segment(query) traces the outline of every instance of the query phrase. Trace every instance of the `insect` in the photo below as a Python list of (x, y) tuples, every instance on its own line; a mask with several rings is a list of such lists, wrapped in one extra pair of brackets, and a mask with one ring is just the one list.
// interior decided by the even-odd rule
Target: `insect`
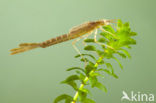
[[(24, 52), (30, 50), (37, 48), (44, 48), (60, 43), (70, 40), (77, 38), (79, 39), (74, 40), (72, 43), (73, 46), (77, 52), (81, 55), (80, 51), (78, 49), (75, 45), (76, 42), (83, 38), (87, 38), (90, 34), (92, 34), (93, 31), (95, 31), (94, 39), (96, 43), (98, 43), (100, 42), (97, 42), (96, 37), (97, 33), (97, 29), (100, 29), (105, 32), (108, 32), (110, 35), (115, 36), (115, 35), (103, 29), (102, 26), (110, 25), (112, 23), (116, 23), (116, 19), (106, 20), (107, 19), (103, 19), (101, 20), (93, 21), (84, 23), (75, 27), (72, 28), (69, 32), (69, 33), (56, 37), (40, 43), (23, 43), (19, 44), (19, 46), (20, 47), (9, 50), (11, 51), (11, 55), (12, 55)], [(102, 44), (112, 49), (114, 49), (105, 44)]]

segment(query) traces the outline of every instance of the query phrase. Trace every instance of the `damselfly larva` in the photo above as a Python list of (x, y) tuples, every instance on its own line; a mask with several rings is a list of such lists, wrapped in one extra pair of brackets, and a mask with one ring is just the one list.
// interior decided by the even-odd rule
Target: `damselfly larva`
[[(69, 32), (69, 33), (56, 37), (41, 43), (23, 43), (19, 44), (19, 48), (15, 48), (10, 50), (11, 51), (11, 55), (12, 55), (23, 52), (33, 49), (41, 47), (41, 48), (45, 48), (49, 46), (63, 42), (77, 38), (79, 39), (76, 40), (72, 43), (74, 47), (77, 51), (77, 52), (81, 53), (79, 51), (74, 44), (80, 39), (86, 37), (92, 32), (95, 30), (96, 32), (98, 28), (105, 32), (108, 32), (106, 31), (101, 27), (104, 26), (108, 25), (112, 23), (116, 23), (116, 20), (114, 19), (110, 20), (102, 19), (104, 20), (93, 21), (85, 23), (82, 24), (72, 28)], [(95, 42), (97, 42), (96, 39), (96, 34), (98, 33), (95, 33)], [(115, 36), (114, 34), (110, 33), (110, 35)], [(78, 38), (79, 36), (80, 38)]]

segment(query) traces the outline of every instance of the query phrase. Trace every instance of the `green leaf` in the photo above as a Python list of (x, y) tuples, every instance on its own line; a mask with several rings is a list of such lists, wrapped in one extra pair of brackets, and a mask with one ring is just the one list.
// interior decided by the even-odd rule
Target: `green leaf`
[(72, 98), (68, 98), (70, 99), (66, 99), (65, 102), (66, 103), (71, 103), (72, 102)]
[(110, 32), (113, 33), (115, 32), (113, 28), (112, 29), (111, 25), (106, 25), (108, 26), (103, 26), (103, 27), (105, 30)]
[(109, 63), (105, 63), (108, 69), (109, 69), (113, 70), (113, 66)]
[(97, 82), (95, 86), (96, 87), (105, 92), (107, 92), (107, 90), (105, 86), (99, 82)]
[(117, 79), (119, 78), (116, 74), (115, 75), (113, 71), (112, 76)]
[(129, 40), (131, 44), (136, 44), (136, 40), (135, 40), (131, 38)]
[(132, 32), (131, 31), (130, 36), (136, 36), (138, 34), (136, 32)]
[(103, 59), (101, 58), (100, 57), (97, 61), (98, 64), (101, 65), (99, 64), (104, 64), (105, 63)]
[(65, 84), (67, 84), (71, 86), (74, 90), (77, 90), (78, 88), (76, 82), (75, 84), (75, 80), (80, 80), (80, 77), (76, 75), (72, 75), (70, 76), (65, 80), (60, 83)]
[(107, 40), (103, 38), (99, 38), (98, 42), (105, 43), (106, 41)]
[(80, 73), (80, 78), (83, 82), (86, 76), (84, 74)]
[(80, 90), (78, 90), (80, 101), (84, 101), (86, 99), (87, 95), (87, 91), (85, 91), (82, 89)]
[(98, 81), (96, 76), (91, 76), (89, 77), (90, 83), (92, 88), (96, 86), (96, 84)]
[(112, 75), (112, 73), (108, 70), (106, 69), (102, 70), (108, 74), (108, 75)]
[(83, 41), (89, 43), (92, 42), (93, 44), (94, 40), (94, 39), (86, 39)]
[(94, 46), (90, 45), (86, 46), (85, 46), (84, 50), (91, 51), (96, 51), (96, 48)]
[(82, 83), (84, 84), (84, 81), (86, 77), (84, 74), (79, 71), (77, 71), (75, 72), (79, 74), (79, 77)]
[(114, 77), (114, 78), (118, 79), (118, 76), (115, 74), (113, 70), (112, 71), (112, 72), (106, 69), (98, 69), (98, 71), (103, 71), (109, 75)]
[(123, 49), (120, 50), (122, 51), (129, 57), (127, 58), (131, 58), (131, 56), (127, 50)]
[(54, 101), (54, 103), (57, 103), (63, 100), (67, 101), (65, 102), (67, 103), (68, 100), (68, 103), (70, 103), (72, 101), (72, 97), (70, 95), (66, 94), (63, 94), (57, 97), (56, 98)]
[(124, 28), (125, 27), (129, 28), (129, 22), (127, 22), (124, 24)]
[(121, 69), (123, 69), (123, 67), (119, 60), (115, 57), (113, 57), (118, 63)]
[(101, 69), (97, 69), (97, 71), (104, 71), (106, 69), (99, 68)]
[(81, 55), (84, 56), (88, 56), (92, 58), (93, 60), (97, 60), (96, 59), (93, 55), (89, 54), (80, 54), (82, 55), (79, 54), (74, 57), (76, 58), (81, 57)]
[(130, 49), (132, 48), (132, 47), (128, 45), (123, 46), (127, 48)]
[(105, 38), (107, 38), (107, 37), (109, 34), (105, 32), (101, 32), (100, 35)]
[(84, 62), (88, 62), (90, 61), (86, 58), (81, 58), (80, 61)]
[(90, 91), (89, 90), (85, 88), (81, 88), (80, 91), (85, 92), (87, 95)]
[(78, 90), (77, 83), (76, 85), (75, 81), (71, 81), (67, 83), (65, 83), (71, 86), (74, 90)]
[(101, 57), (103, 57), (105, 54), (105, 52), (100, 50), (96, 50), (96, 53)]
[(92, 94), (89, 89), (83, 88), (84, 89), (79, 89), (85, 92), (91, 96), (92, 96)]
[(93, 62), (89, 61), (89, 66), (90, 64), (93, 68), (95, 64)]
[(132, 45), (136, 44), (136, 40), (135, 40), (131, 38), (129, 38), (129, 39), (124, 41), (123, 43), (122, 41), (122, 45)]
[(94, 77), (101, 76), (103, 76), (101, 74), (96, 72), (92, 72), (91, 74), (90, 72), (90, 76)]
[(93, 65), (89, 64), (87, 66), (86, 64), (85, 71), (85, 72), (87, 76), (90, 72), (91, 71), (95, 69), (95, 67)]
[(126, 55), (124, 53), (118, 52), (117, 52), (122, 58), (126, 58)]
[(68, 77), (67, 76), (66, 80), (65, 80), (60, 83), (66, 83), (76, 80), (80, 80), (80, 79), (78, 75), (72, 75)]
[(88, 98), (87, 98), (81, 103), (96, 103), (96, 102)]
[(83, 72), (84, 72), (84, 69), (83, 69), (79, 67), (74, 67), (67, 69), (67, 71), (75, 70), (79, 70)]

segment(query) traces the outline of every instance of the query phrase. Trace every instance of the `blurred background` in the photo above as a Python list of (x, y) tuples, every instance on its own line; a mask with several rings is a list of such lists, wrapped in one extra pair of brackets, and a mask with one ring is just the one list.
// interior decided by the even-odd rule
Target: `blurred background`
[[(78, 60), (73, 57), (77, 54), (71, 45), (72, 41), (66, 42), (43, 49), (37, 49), (17, 55), (9, 56), (9, 50), (18, 46), (19, 43), (28, 42), (40, 42), (65, 33), (68, 33), (69, 29), (74, 26), (87, 21), (98, 20), (103, 18), (110, 19), (120, 19), (125, 22), (129, 20), (132, 30), (138, 33), (137, 39), (137, 45), (133, 47), (130, 51), (133, 59), (125, 59), (127, 60), (120, 59), (125, 69), (121, 70), (118, 65), (114, 63), (115, 72), (119, 75), (119, 79), (115, 79), (107, 75), (102, 81), (108, 89), (108, 93), (105, 93), (97, 89), (92, 89), (93, 99), (98, 103), (121, 103), (122, 92), (123, 90), (129, 93), (132, 91), (136, 92), (156, 94), (156, 64), (155, 66), (156, 58), (156, 39), (155, 29), (156, 27), (156, 13), (155, 0), (0, 0), (0, 103), (52, 103), (54, 98), (62, 93), (67, 93), (71, 95), (75, 93), (72, 88), (66, 85), (62, 85), (59, 83), (73, 72), (66, 72), (65, 70), (74, 66), (83, 66)], [(78, 46), (82, 51), (83, 47), (81, 42), (79, 42)], [(129, 103), (126, 101), (122, 103)]]

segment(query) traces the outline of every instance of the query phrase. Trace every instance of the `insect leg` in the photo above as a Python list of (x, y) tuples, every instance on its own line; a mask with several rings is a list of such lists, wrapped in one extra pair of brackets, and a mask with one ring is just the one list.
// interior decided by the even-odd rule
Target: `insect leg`
[(118, 38), (116, 35), (110, 32), (105, 30), (106, 29), (101, 28), (103, 27), (101, 25), (100, 30), (103, 30), (101, 31), (105, 32), (111, 35), (116, 38)]
[(85, 67), (87, 63), (87, 62), (84, 58), (80, 51), (79, 50), (76, 46), (75, 43), (79, 41), (81, 38), (79, 38), (75, 40), (72, 42), (72, 45), (74, 48), (78, 53), (84, 61), (85, 63)]
[(96, 38), (97, 34), (97, 28), (95, 31), (94, 39), (95, 43), (100, 44), (98, 45), (103, 45), (115, 51), (115, 49), (108, 45), (107, 44), (98, 42)]
[(83, 38), (85, 39), (81, 42), (85, 45), (84, 46), (88, 45), (83, 41), (86, 39), (93, 33), (93, 31), (79, 38), (83, 39)]

